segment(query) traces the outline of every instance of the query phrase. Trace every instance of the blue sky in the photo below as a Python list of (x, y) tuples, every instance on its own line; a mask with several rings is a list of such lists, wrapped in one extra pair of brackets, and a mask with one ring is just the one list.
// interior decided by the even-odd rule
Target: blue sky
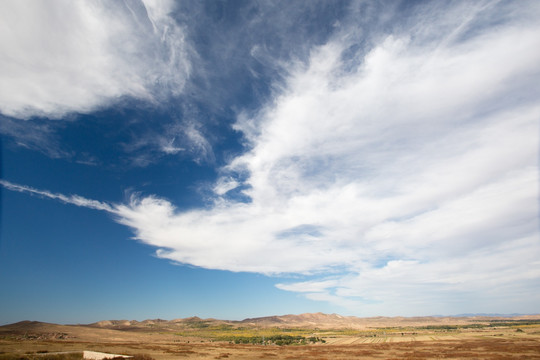
[(180, 318), (194, 315), (227, 319), (318, 311), (360, 316), (404, 316), (471, 313), (538, 313), (540, 301), (540, 251), (538, 215), (538, 164), (540, 104), (540, 4), (535, 1), (452, 1), (185, 1), (12, 1), (0, 2), (0, 109), (1, 163), (0, 324), (28, 319), (64, 323), (85, 323), (106, 319)]

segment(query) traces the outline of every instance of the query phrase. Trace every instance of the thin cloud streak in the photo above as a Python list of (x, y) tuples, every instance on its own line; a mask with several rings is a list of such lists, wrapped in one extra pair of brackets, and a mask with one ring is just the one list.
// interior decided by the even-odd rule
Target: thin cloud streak
[(45, 190), (41, 190), (31, 187), (12, 183), (5, 180), (0, 180), (0, 185), (9, 190), (43, 197), (60, 201), (67, 204), (70, 204), (91, 209), (105, 211), (111, 213), (116, 213), (113, 206), (106, 203), (95, 200), (85, 198), (78, 195), (72, 195), (68, 196), (63, 194), (55, 193)]

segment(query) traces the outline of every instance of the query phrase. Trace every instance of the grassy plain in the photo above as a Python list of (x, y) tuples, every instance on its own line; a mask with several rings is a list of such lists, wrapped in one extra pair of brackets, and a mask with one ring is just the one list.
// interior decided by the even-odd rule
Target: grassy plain
[[(87, 350), (128, 355), (147, 354), (157, 360), (204, 359), (368, 359), (540, 359), (540, 319), (526, 320), (479, 320), (458, 321), (441, 325), (438, 321), (431, 325), (425, 321), (420, 325), (400, 319), (392, 321), (366, 323), (363, 328), (347, 328), (287, 327), (285, 323), (278, 326), (258, 326), (203, 320), (187, 321), (170, 326), (165, 323), (140, 326), (127, 326), (114, 329), (90, 326), (80, 326), (31, 323), (0, 327), (0, 360), (24, 359), (39, 360), (69, 360), (65, 359), (47, 359), (48, 354), (54, 352)], [(296, 339), (287, 345), (283, 343), (278, 344), (278, 339)]]

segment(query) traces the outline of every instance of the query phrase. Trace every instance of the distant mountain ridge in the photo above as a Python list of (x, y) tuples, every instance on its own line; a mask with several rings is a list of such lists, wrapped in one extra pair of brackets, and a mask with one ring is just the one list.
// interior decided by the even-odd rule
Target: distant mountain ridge
[(301, 327), (326, 327), (330, 325), (340, 327), (356, 327), (361, 323), (365, 323), (364, 319), (352, 316), (344, 316), (336, 314), (326, 314), (318, 312), (320, 313), (307, 313), (296, 315), (288, 314), (290, 315), (273, 316), (253, 318), (243, 319), (240, 323), (248, 325), (268, 327), (280, 326)]
[(441, 325), (450, 324), (465, 324), (474, 321), (485, 321), (501, 319), (523, 319), (540, 318), (540, 315), (525, 315), (517, 314), (509, 316), (478, 314), (472, 314), (468, 316), (432, 316), (410, 317), (369, 317), (363, 318), (352, 316), (344, 316), (337, 314), (327, 314), (319, 312), (315, 313), (292, 314), (250, 318), (238, 321), (226, 320), (220, 320), (212, 318), (203, 319), (196, 316), (169, 320), (156, 319), (140, 321), (132, 320), (107, 320), (94, 323), (87, 326), (111, 329), (161, 328), (172, 330), (176, 328), (225, 325), (234, 327), (245, 326), (266, 328), (270, 327), (285, 328), (313, 328), (328, 329), (332, 328), (339, 329), (347, 328), (354, 329), (361, 329), (382, 326), (391, 326), (397, 322), (405, 326)]
[(536, 316), (533, 314), (526, 314), (514, 313), (510, 314), (492, 313), (463, 313), (465, 314), (452, 315), (452, 317), (515, 317), (532, 316)]

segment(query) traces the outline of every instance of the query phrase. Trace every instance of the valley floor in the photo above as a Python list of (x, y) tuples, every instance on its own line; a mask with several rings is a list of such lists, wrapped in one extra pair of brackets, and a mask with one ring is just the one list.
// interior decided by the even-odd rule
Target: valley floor
[[(536, 321), (528, 323), (500, 323), (500, 326), (486, 325), (479, 328), (470, 325), (456, 326), (434, 326), (400, 327), (400, 323), (393, 327), (373, 328), (362, 330), (341, 329), (333, 330), (325, 329), (234, 328), (222, 327), (220, 331), (199, 322), (200, 328), (191, 327), (183, 332), (166, 331), (162, 328), (146, 329), (106, 329), (87, 326), (71, 326), (39, 323), (27, 325), (0, 327), (0, 360), (69, 360), (53, 358), (52, 352), (79, 351), (84, 350), (127, 355), (145, 354), (157, 360), (206, 359), (312, 359), (316, 360), (379, 359), (540, 359), (540, 323)], [(280, 346), (268, 342), (270, 334), (303, 334), (302, 343)], [(242, 343), (233, 339), (250, 339), (254, 341), (261, 338), (265, 339), (268, 345)], [(314, 343), (303, 343), (312, 336), (319, 340)], [(230, 339), (224, 341), (224, 335)]]

